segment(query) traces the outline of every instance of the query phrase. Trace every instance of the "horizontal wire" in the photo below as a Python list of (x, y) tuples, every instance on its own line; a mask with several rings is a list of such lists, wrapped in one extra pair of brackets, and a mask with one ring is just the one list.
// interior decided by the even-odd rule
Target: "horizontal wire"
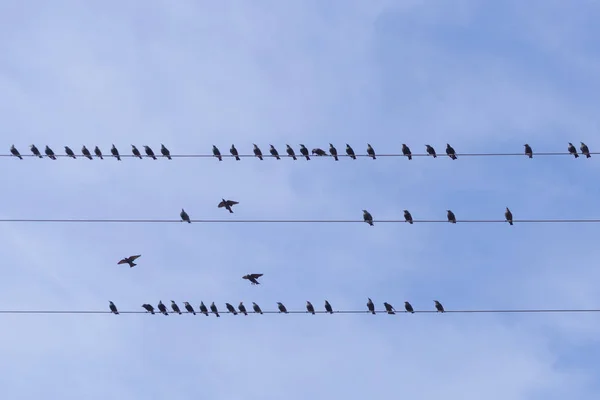
[[(5, 222), (65, 223), (181, 223), (185, 221), (174, 219), (0, 219), (0, 223)], [(192, 218), (191, 223), (365, 223), (365, 220), (259, 220), (225, 220), (221, 219), (203, 220), (193, 220)], [(599, 223), (600, 219), (524, 219), (520, 220), (514, 219), (512, 223)], [(457, 219), (456, 223), (502, 223), (506, 224), (507, 220), (461, 220)], [(443, 223), (448, 224), (448, 220), (413, 220), (414, 223)], [(408, 223), (404, 220), (373, 220), (373, 224), (382, 223)]]

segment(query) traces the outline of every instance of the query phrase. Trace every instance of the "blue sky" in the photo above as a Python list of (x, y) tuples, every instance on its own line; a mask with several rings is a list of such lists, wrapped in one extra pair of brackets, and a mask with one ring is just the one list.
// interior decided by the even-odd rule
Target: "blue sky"
[[(257, 143), (266, 153), (271, 142), (283, 153), (286, 143), (326, 148), (330, 141), (342, 152), (346, 142), (362, 153), (370, 142), (378, 153), (398, 152), (403, 142), (419, 153), (430, 143), (442, 154), (447, 141), (459, 152), (520, 152), (526, 142), (536, 151), (565, 151), (567, 143), (583, 141), (597, 152), (600, 50), (597, 42), (599, 5), (592, 1), (368, 1), (205, 2), (191, 1), (51, 2), (29, 1), (0, 3), (0, 133), (6, 153), (13, 142), (24, 154), (31, 143), (62, 153), (63, 146), (110, 149), (112, 143), (128, 154), (130, 144), (168, 147), (174, 153), (208, 153), (214, 143), (225, 153), (233, 142), (245, 154)], [(2, 388), (6, 398), (117, 399), (208, 398), (212, 399), (401, 398), (522, 399), (595, 399), (600, 388), (596, 366), (600, 326), (594, 314), (420, 314), (391, 317), (384, 315), (272, 315), (216, 318), (136, 315), (1, 315)], [(4, 265), (0, 288), (0, 309), (105, 309), (111, 299), (123, 310), (136, 310), (144, 302), (217, 303), (255, 302), (270, 310), (281, 300), (289, 309), (302, 309), (307, 299), (320, 308), (327, 298), (336, 309), (363, 309), (369, 296), (380, 306), (385, 300), (400, 309), (407, 299), (418, 309), (431, 309), (436, 298), (449, 309), (533, 308), (594, 308), (600, 303), (595, 224), (414, 224), (321, 224), (153, 224), (5, 224), (0, 225)], [(183, 159), (168, 160), (3, 159), (2, 186), (5, 190), (0, 218), (176, 218), (183, 206), (192, 218), (287, 219), (357, 219), (366, 207), (376, 219), (400, 219), (405, 208), (417, 219), (443, 219), (449, 207), (462, 219), (499, 219), (508, 205), (516, 218), (598, 218), (597, 155), (588, 160), (559, 157), (438, 158), (306, 161)], [(232, 216), (215, 206), (222, 197), (241, 201)], [(135, 269), (115, 265), (122, 256), (143, 253)], [(262, 286), (251, 286), (240, 277), (249, 272), (263, 272)]]

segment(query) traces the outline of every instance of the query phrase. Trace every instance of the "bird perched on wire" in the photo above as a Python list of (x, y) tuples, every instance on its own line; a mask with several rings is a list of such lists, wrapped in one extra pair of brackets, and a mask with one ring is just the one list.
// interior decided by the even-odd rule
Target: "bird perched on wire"
[(101, 160), (103, 159), (103, 155), (101, 151), (98, 146), (95, 146), (94, 151), (95, 155), (101, 159)]
[(408, 210), (404, 210), (404, 214), (405, 222), (408, 222), (409, 224), (413, 224), (413, 219), (411, 214)]
[(82, 154), (87, 158), (90, 160), (93, 160), (92, 156), (89, 150), (85, 145), (83, 145), (81, 150)]
[(327, 156), (327, 153), (323, 150), (319, 148), (316, 148), (312, 149), (311, 153), (318, 156)]
[(232, 206), (233, 206), (240, 203), (239, 202), (231, 200), (227, 200), (223, 199), (222, 200), (218, 205), (218, 208), (223, 208), (223, 207), (231, 213), (233, 213)]
[(160, 149), (162, 156), (168, 158), (168, 160), (172, 160), (170, 153), (170, 151), (163, 145), (165, 144), (161, 144), (161, 149)]
[(118, 161), (121, 161), (120, 155), (118, 150), (114, 144), (112, 144), (111, 151), (112, 156), (116, 158), (117, 158)]
[(131, 145), (132, 149), (132, 154), (140, 159), (142, 159), (142, 156), (140, 152), (135, 145)]
[(452, 223), (456, 223), (456, 219), (455, 215), (451, 210), (447, 210), (447, 218), (448, 222)]
[(211, 312), (215, 314), (217, 316), (215, 317), (220, 317), (217, 307), (213, 301), (210, 307), (211, 311)]
[(237, 312), (234, 307), (230, 303), (226, 303), (226, 307), (229, 312), (234, 315), (237, 315)]
[(451, 145), (447, 143), (446, 152), (446, 153), (452, 160), (456, 160), (457, 158), (456, 153), (454, 149)]
[(375, 309), (374, 303), (372, 302), (371, 298), (368, 298), (367, 307), (369, 312), (370, 312), (374, 315), (376, 314)]
[(367, 144), (367, 154), (375, 160), (376, 158), (375, 152), (371, 145), (369, 144)]
[[(236, 161), (240, 161), (240, 159), (238, 151), (232, 143), (230, 150), (231, 155), (235, 157)], [(219, 160), (221, 160), (220, 157)]]
[(153, 315), (155, 314), (154, 307), (152, 305), (148, 304), (143, 304), (142, 306), (145, 310)]
[(162, 302), (163, 301), (159, 301), (158, 308), (160, 312), (164, 315), (168, 315), (168, 313), (166, 307)]
[(194, 308), (191, 306), (189, 302), (184, 302), (184, 306), (186, 310), (189, 313), (193, 313), (191, 314), (196, 315)]
[(262, 310), (261, 309), (258, 304), (257, 305), (254, 301), (252, 304), (253, 304), (253, 308), (254, 312), (259, 314), (263, 314)]
[(314, 307), (309, 300), (308, 302), (307, 300), (306, 305), (307, 312), (312, 313), (310, 314), (315, 315), (315, 312)]
[(133, 262), (138, 258), (142, 256), (140, 255), (134, 255), (122, 259), (116, 264), (129, 264), (130, 268), (131, 268), (137, 265), (137, 264)]
[(182, 209), (180, 213), (180, 215), (182, 222), (186, 222), (191, 223), (190, 217), (189, 216), (182, 207)]
[(119, 314), (119, 313), (116, 306), (115, 305), (112, 301), (109, 301), (109, 307), (111, 312), (117, 315)]
[(513, 224), (513, 217), (512, 212), (508, 209), (510, 208), (506, 207), (505, 216), (506, 221), (512, 226)]
[(524, 148), (525, 148), (524, 152), (526, 156), (531, 159), (533, 157), (533, 153), (532, 149), (529, 144), (524, 144)]
[(591, 156), (588, 146), (583, 142), (580, 142), (581, 146), (580, 147), (581, 153), (585, 155), (587, 157), (585, 158), (590, 158)]
[(255, 144), (253, 144), (254, 148), (253, 151), (255, 156), (259, 158), (259, 160), (263, 160), (262, 153), (259, 147)]
[(173, 311), (174, 312), (179, 314), (180, 315), (182, 314), (179, 307), (178, 306), (172, 299), (171, 301), (171, 307)]
[[(222, 161), (222, 156), (219, 149), (214, 145), (212, 147), (212, 152), (214, 157), (215, 157), (220, 161)], [(235, 156), (237, 155), (233, 153), (235, 151), (237, 154), (237, 151), (233, 145), (232, 144), (232, 149), (231, 147), (230, 151), (234, 157)], [(239, 160), (239, 156), (237, 159)]]
[(384, 306), (388, 314), (393, 315), (395, 314), (395, 310), (393, 306), (390, 304), (386, 302), (384, 302)]
[(301, 155), (305, 157), (307, 159), (305, 160), (310, 160), (309, 153), (308, 149), (302, 144), (300, 144), (300, 151)]
[(68, 146), (64, 146), (65, 152), (67, 156), (72, 158), (75, 159), (76, 159), (76, 157), (72, 149)]
[(52, 149), (47, 145), (45, 147), (45, 153), (50, 159), (55, 160), (56, 160), (56, 158), (54, 153)]
[(292, 147), (288, 144), (286, 144), (286, 151), (289, 157), (292, 157), (293, 160), (297, 160), (295, 153)]
[(403, 155), (407, 157), (409, 159), (407, 160), (412, 160), (412, 153), (410, 149), (406, 144), (402, 144), (402, 151)]
[(29, 146), (33, 155), (39, 157), (39, 158), (43, 158), (43, 157), (40, 152), (38, 148), (33, 144)]
[(245, 315), (246, 316), (248, 315), (247, 311), (244, 305), (243, 306), (243, 302), (240, 302), (238, 306), (238, 308), (239, 312)]
[(336, 148), (332, 145), (334, 144), (329, 143), (329, 151), (331, 155), (334, 159), (335, 161), (339, 161), (338, 157), (338, 153)]
[(279, 156), (278, 152), (273, 145), (270, 145), (270, 154), (278, 160), (280, 160), (280, 156)]
[(436, 311), (437, 309), (437, 312), (443, 313), (445, 312), (444, 308), (440, 302), (436, 300), (434, 300)]
[(254, 274), (248, 274), (243, 276), (242, 279), (250, 280), (251, 284), (256, 285), (260, 284), (257, 279), (264, 275), (262, 274), (252, 273)]
[(356, 160), (356, 156), (354, 151), (349, 144), (346, 144), (346, 154), (351, 158), (355, 160)]
[(145, 145), (144, 146), (145, 152), (147, 156), (152, 158), (153, 160), (157, 160), (157, 159), (153, 151), (149, 146)]
[(372, 215), (366, 210), (362, 210), (363, 212), (363, 216), (364, 222), (368, 223), (370, 226), (374, 226), (373, 221)]
[(573, 144), (569, 142), (568, 148), (568, 152), (574, 156), (574, 158), (578, 158), (580, 156), (577, 153), (577, 151)]
[(331, 305), (330, 304), (326, 299), (325, 301), (325, 309), (327, 313), (333, 314), (333, 310)]
[(431, 156), (433, 156), (433, 158), (437, 158), (437, 155), (435, 150), (432, 146), (428, 145), (426, 145), (426, 149), (427, 153)]
[(200, 312), (206, 316), (208, 316), (208, 309), (205, 304), (201, 301), (201, 303), (199, 307), (200, 311)]
[(414, 313), (414, 310), (411, 304), (407, 301), (404, 302), (406, 312), (413, 313)]
[(12, 155), (20, 159), (21, 160), (23, 159), (18, 150), (17, 150), (14, 145), (15, 144), (11, 145), (10, 151)]
[(287, 309), (286, 308), (283, 304), (284, 303), (278, 302), (277, 301), (278, 309), (279, 309), (279, 313), (288, 313)]

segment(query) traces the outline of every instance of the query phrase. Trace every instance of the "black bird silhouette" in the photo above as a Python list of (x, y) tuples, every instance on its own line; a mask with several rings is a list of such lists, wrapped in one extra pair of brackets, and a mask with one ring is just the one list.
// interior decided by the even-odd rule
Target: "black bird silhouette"
[(402, 144), (402, 152), (404, 156), (408, 157), (408, 160), (412, 160), (412, 154), (410, 149), (406, 144)]
[(368, 298), (367, 306), (369, 311), (374, 315), (376, 314), (375, 309), (375, 308), (374, 304), (370, 298)]
[(253, 144), (254, 148), (253, 151), (255, 156), (259, 158), (259, 160), (263, 160), (262, 153), (258, 146), (255, 144)]
[(448, 222), (452, 223), (456, 223), (456, 219), (455, 215), (451, 210), (447, 210), (447, 218)]
[(273, 145), (270, 145), (270, 154), (278, 160), (280, 160), (280, 156), (279, 156), (278, 152)]
[(349, 144), (346, 144), (346, 154), (353, 159), (356, 160), (356, 155), (355, 155), (354, 151)]
[(281, 302), (277, 302), (278, 307), (279, 311), (279, 313), (288, 313), (287, 309), (286, 308)]
[(428, 145), (426, 145), (426, 150), (429, 155), (433, 156), (433, 158), (437, 158), (437, 155), (435, 150), (432, 146)]
[(259, 314), (263, 314), (263, 313), (260, 307), (254, 302), (251, 304), (253, 304), (253, 308), (254, 312)]
[(152, 158), (153, 160), (157, 160), (157, 159), (153, 151), (149, 146), (145, 145), (144, 146), (145, 152), (147, 156)]
[(56, 159), (55, 155), (53, 151), (50, 147), (46, 145), (45, 148), (45, 153), (50, 159), (55, 160), (57, 160)]
[(525, 150), (525, 155), (526, 155), (531, 159), (533, 157), (533, 153), (532, 149), (528, 144), (524, 144)]
[(326, 299), (325, 301), (325, 308), (326, 312), (331, 313), (329, 314), (333, 314), (333, 310), (331, 305), (330, 304)]
[(142, 306), (145, 310), (153, 315), (155, 314), (154, 307), (152, 305), (148, 304), (143, 304)]
[(573, 144), (569, 142), (568, 150), (570, 154), (571, 154), (575, 157), (573, 158), (577, 158), (580, 156), (577, 153), (577, 151)]
[(591, 156), (588, 146), (583, 142), (580, 142), (581, 146), (580, 147), (581, 153), (585, 155), (587, 157), (585, 158), (590, 158)]
[(94, 151), (95, 155), (101, 159), (103, 159), (103, 156), (101, 151), (98, 146), (95, 146)]
[(184, 221), (190, 223), (191, 223), (190, 217), (189, 216), (182, 207), (181, 213), (180, 211), (180, 216), (183, 222)]
[(327, 156), (327, 154), (323, 149), (317, 148), (315, 148), (311, 150), (311, 153), (318, 156)]
[(206, 306), (202, 301), (199, 308), (201, 313), (202, 313), (206, 316), (210, 315), (208, 314), (208, 310)]
[(177, 304), (172, 300), (171, 301), (171, 307), (174, 312), (179, 314), (180, 315), (182, 314)]
[(231, 200), (227, 200), (223, 199), (222, 200), (218, 205), (218, 208), (223, 208), (223, 207), (231, 213), (233, 213), (232, 206), (238, 204), (239, 204), (239, 202)]
[(367, 144), (367, 154), (374, 159), (376, 159), (375, 151), (374, 150), (370, 144)]
[(81, 150), (83, 155), (90, 160), (92, 160), (93, 159), (90, 152), (85, 145), (84, 145)]
[(329, 151), (331, 155), (332, 156), (333, 156), (335, 161), (338, 161), (338, 153), (336, 148), (330, 143), (329, 142), (330, 148), (329, 146)]
[(289, 144), (286, 144), (286, 151), (288, 155), (288, 156), (293, 158), (293, 160), (297, 160), (296, 156), (294, 151)]
[(404, 215), (405, 221), (409, 223), (409, 224), (413, 224), (413, 219), (411, 214), (408, 210), (404, 210)]
[(161, 153), (163, 156), (168, 158), (168, 160), (172, 160), (170, 153), (170, 151), (163, 145), (165, 144), (161, 144)]
[(240, 302), (238, 306), (238, 308), (239, 312), (247, 316), (247, 311), (244, 305), (243, 306), (243, 302)]
[(186, 309), (188, 313), (193, 313), (191, 314), (196, 315), (194, 308), (191, 306), (189, 302), (184, 302), (185, 309)]
[(119, 314), (119, 313), (116, 306), (115, 305), (112, 301), (109, 301), (109, 307), (111, 312), (117, 315)]
[(513, 217), (512, 212), (508, 209), (510, 208), (506, 207), (505, 216), (506, 221), (511, 225), (513, 225)]
[(445, 312), (444, 308), (440, 302), (436, 300), (434, 300), (435, 305), (437, 312), (445, 313), (443, 312)]
[(252, 273), (254, 274), (248, 274), (243, 276), (242, 279), (244, 279), (248, 280), (254, 285), (261, 284), (256, 280), (260, 277), (264, 275), (262, 274)]
[(390, 304), (386, 302), (384, 302), (384, 306), (386, 310), (387, 313), (393, 315), (395, 314), (395, 310), (393, 306)]
[(163, 301), (159, 301), (158, 308), (160, 312), (164, 315), (168, 315), (168, 313), (166, 307), (162, 302)]
[(309, 302), (311, 301), (307, 301), (306, 303), (306, 307), (307, 311), (313, 315), (315, 315), (315, 313), (314, 306)]
[(368, 223), (370, 226), (374, 226), (373, 221), (372, 215), (366, 210), (362, 210), (363, 212), (363, 216), (364, 222)]
[[(230, 151), (231, 155), (235, 157), (236, 161), (240, 161), (239, 153), (238, 152), (234, 145), (232, 144)], [(221, 160), (221, 158), (218, 159)]]
[(452, 160), (456, 160), (457, 158), (456, 153), (454, 149), (451, 145), (447, 143), (446, 152), (446, 153)]
[(229, 312), (234, 315), (237, 315), (237, 311), (235, 309), (230, 303), (226, 303), (226, 307)]
[(36, 146), (32, 144), (30, 147), (31, 151), (32, 152), (34, 156), (39, 156), (37, 157), (42, 158), (44, 157), (41, 155), (39, 150)]
[(142, 156), (140, 152), (135, 145), (131, 145), (132, 149), (132, 154), (140, 159), (142, 159)]
[(65, 151), (66, 155), (74, 159), (76, 159), (76, 157), (72, 149), (71, 150), (69, 146), (64, 146)]
[(112, 144), (111, 151), (112, 156), (116, 158), (117, 158), (118, 161), (121, 161), (120, 155), (118, 150), (114, 144)]
[(414, 313), (414, 310), (411, 304), (407, 301), (404, 302), (406, 312), (413, 313)]
[(137, 264), (133, 262), (138, 258), (142, 256), (140, 255), (134, 255), (122, 259), (116, 264), (129, 264), (130, 268), (131, 268), (137, 265)]
[[(219, 149), (214, 145), (212, 147), (212, 152), (214, 157), (218, 158), (219, 161), (222, 161), (222, 156)], [(233, 150), (238, 151), (234, 149), (236, 148), (234, 147), (233, 146), (230, 150), (233, 156), (237, 155), (233, 153)], [(240, 158), (238, 157), (237, 157), (238, 159)]]
[(307, 159), (305, 160), (310, 160), (309, 153), (308, 149), (302, 144), (300, 144), (300, 153)]
[(215, 314), (217, 316), (215, 317), (220, 317), (217, 307), (213, 301), (210, 307), (211, 311), (211, 312)]
[(10, 149), (10, 151), (13, 156), (17, 157), (21, 160), (23, 159), (19, 152), (15, 147), (13, 144)]

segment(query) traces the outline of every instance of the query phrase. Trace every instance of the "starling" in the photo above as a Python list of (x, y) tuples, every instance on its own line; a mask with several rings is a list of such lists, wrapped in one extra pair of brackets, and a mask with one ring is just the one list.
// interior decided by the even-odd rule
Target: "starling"
[(436, 300), (434, 300), (435, 305), (437, 312), (445, 313), (443, 312), (445, 312), (444, 308), (440, 302)]
[(279, 313), (288, 313), (287, 309), (286, 308), (281, 302), (277, 302), (278, 307), (279, 311)]
[(235, 309), (230, 303), (226, 303), (226, 307), (229, 312), (230, 313), (234, 315), (237, 315), (237, 311)]
[(238, 308), (239, 312), (247, 316), (247, 311), (244, 305), (243, 306), (243, 302), (240, 302), (238, 306)]
[(318, 156), (327, 156), (327, 153), (323, 150), (319, 148), (316, 148), (312, 149), (311, 153)]
[(37, 157), (42, 158), (44, 157), (41, 155), (39, 150), (36, 146), (32, 144), (30, 147), (31, 151), (32, 152), (34, 156), (39, 156)]
[(411, 304), (407, 301), (404, 302), (406, 312), (413, 313), (414, 313), (414, 310)]
[(21, 160), (23, 159), (19, 152), (15, 147), (13, 144), (10, 149), (10, 151), (13, 156), (17, 157)]
[(313, 305), (309, 302), (311, 301), (307, 301), (306, 303), (306, 307), (307, 311), (313, 315), (315, 315), (315, 311)]
[(186, 309), (188, 313), (193, 313), (191, 314), (196, 315), (194, 308), (191, 306), (189, 302), (184, 302), (185, 309)]
[(325, 302), (325, 309), (327, 313), (333, 314), (332, 306), (330, 304), (326, 299)]
[(83, 155), (90, 160), (92, 160), (93, 159), (90, 152), (85, 145), (84, 145), (81, 150)]
[(145, 310), (153, 315), (155, 314), (153, 305), (148, 304), (143, 304), (142, 306)]
[[(212, 152), (214, 157), (218, 158), (219, 161), (222, 161), (222, 156), (218, 148), (214, 145), (212, 147)], [(231, 154), (237, 157), (237, 161), (238, 160), (240, 159), (237, 156), (237, 151), (233, 145), (232, 144), (232, 148), (230, 150)], [(234, 153), (235, 150), (235, 155)]]
[(366, 144), (368, 145), (367, 150), (367, 154), (375, 160), (376, 158), (375, 152), (371, 145), (370, 144)]
[(182, 209), (180, 213), (180, 215), (182, 222), (186, 222), (191, 223), (190, 217), (189, 216), (182, 207)]
[[(232, 144), (230, 151), (231, 155), (235, 157), (236, 161), (240, 161), (239, 153), (238, 152), (234, 145)], [(219, 151), (219, 156), (216, 156), (220, 159), (218, 160), (221, 161), (220, 153)], [(214, 149), (217, 147), (213, 146), (213, 155), (214, 153)], [(218, 148), (217, 151), (218, 153)]]
[(246, 279), (248, 280), (254, 285), (261, 284), (256, 280), (260, 277), (264, 275), (255, 273), (253, 274), (248, 274), (243, 276), (242, 279)]
[(254, 312), (259, 314), (263, 314), (263, 313), (260, 307), (254, 302), (251, 304), (253, 304), (253, 308)]
[(364, 222), (368, 223), (370, 226), (374, 226), (373, 221), (372, 215), (366, 210), (362, 210), (363, 212), (363, 216)]
[(330, 148), (329, 146), (329, 151), (331, 155), (332, 156), (333, 156), (335, 161), (338, 161), (338, 153), (336, 148), (330, 143), (329, 142)]
[(300, 153), (307, 159), (305, 160), (310, 160), (308, 149), (302, 144), (300, 144)]
[(426, 150), (429, 155), (433, 156), (433, 158), (437, 158), (437, 155), (435, 150), (432, 146), (428, 145), (426, 145)]
[(374, 304), (370, 298), (368, 298), (367, 306), (369, 311), (370, 312), (374, 315), (376, 314), (375, 309), (375, 308)]
[(142, 156), (140, 152), (135, 145), (131, 145), (132, 149), (132, 154), (140, 159), (142, 159)]
[(68, 157), (70, 157), (74, 159), (76, 159), (76, 157), (72, 149), (71, 150), (69, 146), (64, 146), (65, 152)]
[(218, 205), (218, 208), (223, 208), (223, 207), (231, 213), (233, 213), (232, 206), (238, 204), (239, 204), (239, 202), (231, 200), (227, 200), (223, 199), (222, 200)]
[(446, 153), (452, 160), (456, 160), (457, 158), (456, 153), (454, 149), (451, 145), (447, 143), (446, 152)]
[(153, 151), (149, 146), (145, 145), (144, 146), (145, 152), (147, 156), (153, 158), (151, 159), (155, 160), (157, 159)]
[(293, 160), (297, 160), (296, 156), (294, 151), (289, 144), (286, 144), (286, 151), (288, 155), (288, 156), (293, 158)]
[(133, 262), (135, 260), (140, 257), (142, 256), (140, 255), (133, 255), (135, 256), (130, 256), (122, 259), (116, 264), (129, 264), (130, 268), (131, 268), (137, 265), (137, 264)]
[(171, 307), (173, 311), (174, 312), (179, 314), (180, 315), (182, 314), (177, 304), (172, 300), (171, 301)]
[(585, 158), (590, 158), (591, 156), (588, 146), (583, 142), (579, 142), (581, 143), (580, 149), (582, 154), (583, 154), (587, 157)]
[(525, 155), (526, 155), (531, 159), (533, 156), (533, 152), (531, 147), (527, 144), (524, 145), (525, 149)]
[(273, 145), (270, 145), (270, 154), (278, 160), (280, 160), (280, 156), (279, 156), (278, 152)]
[(103, 157), (102, 153), (98, 146), (95, 146), (94, 151), (95, 155), (98, 157), (99, 157), (102, 161)]
[(160, 312), (164, 315), (168, 315), (168, 313), (166, 307), (162, 302), (163, 301), (159, 301), (158, 308)]
[(578, 158), (579, 156), (576, 149), (573, 145), (572, 143), (569, 143), (568, 149), (569, 153), (573, 155), (575, 157), (573, 158)]
[(412, 160), (412, 154), (410, 149), (406, 144), (402, 144), (402, 152), (404, 156), (408, 157), (408, 160)]
[(356, 155), (355, 155), (354, 151), (349, 144), (346, 144), (346, 154), (353, 159), (356, 160)]
[(513, 224), (513, 217), (512, 212), (508, 209), (510, 208), (506, 207), (505, 216), (506, 221), (512, 226)]
[(115, 305), (112, 301), (109, 301), (109, 307), (111, 312), (117, 315), (119, 314), (119, 313), (116, 306)]
[(55, 160), (57, 160), (56, 159), (55, 155), (53, 151), (50, 147), (46, 145), (45, 148), (45, 153), (50, 159)]
[(447, 218), (448, 222), (452, 223), (456, 223), (456, 219), (455, 215), (451, 210), (447, 210)]
[(116, 158), (117, 158), (118, 161), (121, 161), (120, 155), (118, 149), (114, 146), (116, 145), (112, 144), (111, 151), (112, 156)]
[(161, 150), (160, 150), (163, 157), (167, 157), (169, 159), (167, 160), (172, 160), (170, 153), (170, 151), (163, 145), (165, 144), (161, 144)]
[(206, 316), (208, 316), (208, 310), (206, 306), (202, 301), (199, 308), (201, 313), (202, 313)]
[(215, 314), (217, 316), (215, 317), (220, 317), (217, 307), (213, 301), (210, 307), (211, 311), (211, 312)]
[(393, 315), (395, 314), (395, 310), (393, 306), (390, 304), (386, 302), (384, 302), (384, 306), (388, 314)]
[(409, 224), (413, 224), (413, 219), (411, 214), (408, 210), (404, 210), (404, 214), (405, 222), (408, 222)]
[(258, 146), (255, 144), (253, 144), (254, 148), (253, 151), (255, 156), (259, 158), (259, 160), (263, 160), (262, 153)]

